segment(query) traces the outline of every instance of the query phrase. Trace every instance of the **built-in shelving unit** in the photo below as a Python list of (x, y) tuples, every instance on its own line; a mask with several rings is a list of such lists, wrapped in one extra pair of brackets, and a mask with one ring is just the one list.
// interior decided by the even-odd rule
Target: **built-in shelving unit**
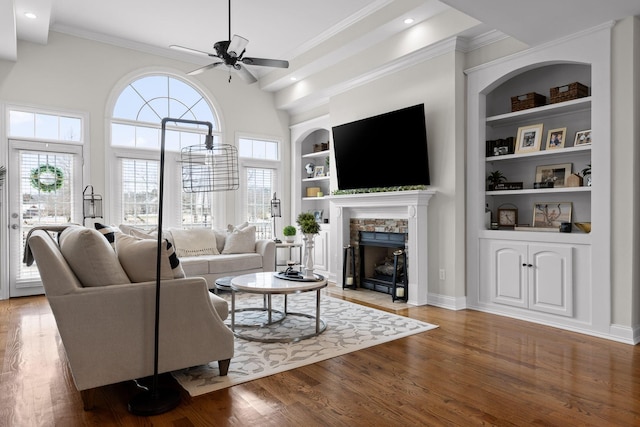
[(315, 159), (316, 165), (319, 165), (319, 161), (325, 168), (325, 174), (320, 177), (310, 177), (302, 178), (302, 183), (303, 191), (306, 191), (306, 187), (310, 186), (313, 187), (320, 187), (324, 195), (321, 197), (308, 197), (303, 193), (302, 200), (311, 202), (320, 200), (328, 199), (330, 188), (330, 175), (326, 171), (327, 165), (325, 159), (329, 158), (330, 154), (330, 150), (324, 150), (305, 154), (302, 155), (303, 162), (304, 161), (308, 160), (313, 162)]
[[(331, 280), (335, 280), (335, 273), (331, 272), (330, 241), (330, 215), (329, 202), (331, 191), (331, 170), (330, 165), (331, 149), (320, 150), (316, 148), (321, 144), (330, 145), (330, 129), (328, 115), (291, 127), (292, 155), (292, 210), (291, 217), (293, 223), (299, 212), (315, 212), (321, 223), (321, 230), (314, 240), (314, 267), (318, 273), (325, 275)], [(323, 176), (309, 176), (305, 167), (308, 163), (324, 167)], [(307, 187), (319, 188), (322, 196), (307, 196)]]
[[(552, 45), (532, 49), (468, 71), (467, 212), (467, 305), (471, 308), (598, 335), (611, 334), (610, 281), (610, 133), (610, 65), (609, 56), (610, 28), (605, 28)], [(570, 203), (571, 209), (570, 222), (592, 222), (592, 232), (587, 234), (574, 227), (569, 233), (524, 227), (494, 229), (486, 223), (486, 207), (490, 209), (494, 222), (500, 208), (517, 209), (517, 224), (534, 226), (534, 205), (547, 203), (551, 206)], [(589, 96), (511, 112), (511, 97), (534, 92), (550, 98), (550, 88), (563, 86), (577, 81), (590, 88)], [(517, 137), (519, 128), (542, 125), (541, 146), (538, 151), (492, 156), (487, 151), (486, 141)], [(554, 169), (579, 173), (588, 166), (592, 167), (593, 184), (573, 187), (534, 188), (534, 183), (541, 181), (537, 171), (552, 165)], [(490, 190), (487, 184), (487, 175), (498, 170), (512, 183), (522, 183), (522, 189)], [(566, 128), (563, 148), (547, 148), (548, 131)], [(591, 130), (592, 143), (574, 146), (576, 132)]]

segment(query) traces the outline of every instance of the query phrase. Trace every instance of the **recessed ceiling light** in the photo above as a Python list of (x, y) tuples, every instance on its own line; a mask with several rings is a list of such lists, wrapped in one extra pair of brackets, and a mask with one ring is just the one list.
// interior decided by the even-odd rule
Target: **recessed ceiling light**
[(35, 13), (31, 12), (26, 12), (24, 13), (25, 17), (26, 17), (30, 19), (36, 19), (37, 17), (37, 15)]
[(410, 18), (406, 18), (403, 22), (406, 24), (410, 24), (414, 22), (414, 19)]
[(290, 77), (290, 80), (293, 81), (297, 81), (297, 78), (295, 77)]

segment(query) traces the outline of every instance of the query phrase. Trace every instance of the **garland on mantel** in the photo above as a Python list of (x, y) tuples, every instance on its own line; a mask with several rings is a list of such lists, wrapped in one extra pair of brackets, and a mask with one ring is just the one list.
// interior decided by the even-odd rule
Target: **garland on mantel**
[(405, 191), (426, 190), (428, 186), (424, 185), (414, 185), (410, 186), (383, 187), (373, 188), (354, 189), (348, 190), (335, 190), (331, 193), (334, 195), (339, 195), (360, 194), (367, 193), (388, 192)]

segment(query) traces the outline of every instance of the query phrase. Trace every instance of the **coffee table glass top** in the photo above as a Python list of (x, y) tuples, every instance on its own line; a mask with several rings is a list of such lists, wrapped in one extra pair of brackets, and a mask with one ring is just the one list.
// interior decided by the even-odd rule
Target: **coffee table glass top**
[(249, 274), (235, 277), (231, 280), (231, 287), (237, 291), (244, 291), (254, 293), (270, 293), (279, 294), (301, 292), (316, 290), (327, 286), (327, 280), (304, 282), (281, 279), (274, 277), (274, 272), (263, 272), (259, 273)]

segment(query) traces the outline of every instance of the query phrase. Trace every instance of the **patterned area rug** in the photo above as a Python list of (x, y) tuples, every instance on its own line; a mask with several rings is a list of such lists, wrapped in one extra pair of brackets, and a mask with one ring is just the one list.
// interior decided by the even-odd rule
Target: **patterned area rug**
[[(191, 396), (196, 396), (278, 373), (404, 337), (433, 329), (438, 326), (322, 295), (321, 300), (321, 317), (326, 323), (327, 329), (319, 336), (292, 343), (265, 343), (250, 341), (239, 338), (235, 338), (235, 354), (231, 361), (228, 376), (219, 377), (217, 362), (173, 372), (173, 376)], [(253, 334), (266, 334), (282, 336), (304, 335), (315, 329), (315, 322), (305, 317), (295, 316), (287, 316), (283, 321), (266, 328), (242, 329)], [(306, 294), (288, 295), (288, 312), (315, 314), (315, 291)], [(263, 303), (262, 297), (248, 294), (238, 294), (236, 298), (236, 308), (261, 307)], [(245, 311), (236, 315), (236, 323), (249, 324), (266, 320), (265, 314), (260, 311)], [(283, 296), (273, 296), (273, 308), (282, 310)]]

